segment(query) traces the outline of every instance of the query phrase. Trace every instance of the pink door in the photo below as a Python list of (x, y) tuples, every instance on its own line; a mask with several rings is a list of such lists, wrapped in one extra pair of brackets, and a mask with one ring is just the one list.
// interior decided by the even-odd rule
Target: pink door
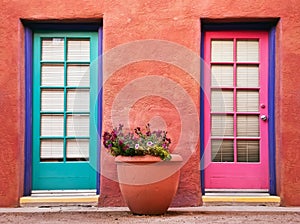
[(205, 168), (204, 172), (206, 189), (269, 189), (268, 156), (268, 33), (263, 31), (256, 31), (250, 32), (240, 31), (236, 32), (222, 31), (206, 32), (205, 37), (205, 61), (207, 66), (204, 78), (204, 89), (206, 96), (204, 100), (205, 110), (205, 119), (204, 123), (205, 129)]

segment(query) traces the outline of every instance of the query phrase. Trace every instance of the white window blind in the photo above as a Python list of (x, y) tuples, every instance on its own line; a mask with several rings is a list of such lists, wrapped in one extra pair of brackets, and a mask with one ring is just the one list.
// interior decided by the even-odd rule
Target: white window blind
[(67, 85), (70, 86), (74, 86), (78, 87), (79, 86), (83, 86), (88, 87), (90, 82), (89, 77), (90, 76), (89, 71), (89, 65), (69, 65), (67, 69)]
[(41, 115), (41, 136), (63, 136), (64, 134), (64, 116), (62, 115)]
[(89, 61), (90, 59), (90, 42), (87, 38), (86, 40), (82, 39), (71, 39), (67, 41), (68, 43), (67, 60), (70, 61)]
[(67, 159), (70, 158), (83, 158), (88, 159), (89, 157), (89, 142), (88, 140), (80, 139), (68, 139), (67, 144), (67, 149), (66, 153), (67, 155)]
[(238, 140), (237, 143), (237, 158), (238, 162), (259, 162), (260, 160), (260, 152), (259, 141), (255, 140)]
[(45, 140), (41, 140), (40, 155), (41, 159), (59, 158), (63, 158), (63, 140), (55, 139), (47, 140), (49, 139), (43, 139)]
[(212, 115), (212, 125), (211, 132), (212, 136), (233, 136), (233, 116), (231, 115)]
[(89, 90), (68, 90), (67, 95), (67, 109), (68, 111), (81, 112), (89, 112)]
[(259, 87), (259, 69), (258, 65), (238, 65), (237, 68), (237, 86), (240, 87)]
[(233, 66), (231, 65), (212, 65), (211, 68), (211, 85), (217, 87), (217, 86), (232, 87), (233, 85)]
[(89, 115), (68, 115), (67, 120), (67, 135), (70, 136), (89, 136)]
[(211, 143), (212, 152), (211, 155), (212, 158), (210, 159), (214, 162), (233, 162), (234, 160), (234, 147), (233, 140), (212, 140)]
[(259, 110), (258, 106), (259, 104), (259, 91), (257, 90), (238, 90), (237, 93), (237, 111), (240, 112), (258, 112)]
[(214, 62), (233, 62), (233, 40), (212, 40), (211, 45), (211, 61)]
[(42, 60), (45, 61), (64, 61), (64, 39), (62, 38), (44, 38), (42, 41)]
[(233, 110), (233, 91), (231, 90), (212, 90), (211, 95), (211, 111), (214, 112), (232, 112)]
[(41, 85), (44, 86), (64, 86), (64, 66), (62, 65), (51, 65), (47, 64), (49, 65), (42, 65), (41, 74)]
[(237, 61), (240, 62), (258, 62), (259, 60), (259, 41), (257, 40), (238, 40), (237, 43)]
[(242, 137), (258, 137), (260, 133), (259, 130), (259, 116), (257, 115), (238, 115), (237, 118), (237, 136)]
[(49, 90), (47, 89), (43, 89), (41, 92), (41, 110), (44, 111), (50, 112), (54, 111), (58, 111), (59, 112), (64, 111), (64, 91), (62, 90), (53, 89)]

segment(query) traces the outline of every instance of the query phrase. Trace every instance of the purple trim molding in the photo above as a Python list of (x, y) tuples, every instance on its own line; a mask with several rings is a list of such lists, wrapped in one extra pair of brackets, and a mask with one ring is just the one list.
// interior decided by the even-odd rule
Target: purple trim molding
[(31, 28), (25, 27), (25, 147), (24, 154), (25, 152), (24, 183), (24, 196), (28, 196), (31, 194), (32, 182), (32, 86), (32, 37), (32, 33)]
[(99, 153), (97, 153), (97, 175), (96, 182), (97, 194), (100, 194), (100, 176), (101, 172), (100, 167), (101, 142), (102, 128), (102, 97), (103, 83), (102, 64), (102, 54), (103, 50), (102, 45), (102, 27), (101, 25), (98, 29), (98, 59), (97, 57), (98, 63), (98, 125), (97, 129), (98, 133), (98, 143)]
[[(238, 22), (236, 23), (232, 22), (232, 23), (205, 22), (205, 21), (201, 23), (201, 47), (200, 52), (202, 60), (204, 57), (204, 32), (212, 30), (264, 30), (269, 31), (269, 53), (268, 88), (269, 116), (268, 120), (269, 130), (268, 136), (269, 140), (269, 176), (270, 180), (269, 185), (270, 185), (269, 190), (270, 195), (276, 195), (276, 156), (275, 133), (275, 84), (275, 46), (276, 42), (275, 38), (276, 32), (276, 25), (279, 19), (274, 19), (269, 22), (260, 22), (242, 23)], [(200, 91), (200, 132), (200, 139), (204, 139), (204, 126), (203, 95), (202, 88)], [(205, 195), (205, 188), (204, 177), (205, 173), (203, 169), (203, 164), (199, 164), (201, 165), (201, 186), (202, 194)], [(204, 152), (204, 145), (201, 140), (200, 147), (200, 151), (201, 159)], [(201, 88), (204, 83), (203, 70), (201, 70)]]
[(276, 37), (275, 39), (276, 33), (276, 27), (274, 26), (270, 29), (269, 34), (269, 81), (268, 79), (269, 89), (268, 95), (269, 109), (268, 113), (269, 115), (268, 121), (269, 129), (269, 164), (270, 186), (270, 192), (269, 190), (270, 195), (276, 195), (277, 192), (276, 187), (276, 153), (275, 128), (276, 130), (275, 121), (275, 61), (276, 63), (275, 59), (276, 51), (275, 53)]
[[(33, 74), (32, 75), (33, 57), (33, 50), (32, 46), (33, 40), (33, 30), (39, 29), (46, 30), (55, 30), (68, 31), (72, 30), (87, 31), (98, 31), (98, 48), (99, 68), (98, 77), (99, 81), (98, 108), (99, 113), (98, 120), (98, 127), (97, 127), (99, 135), (101, 136), (102, 126), (102, 60), (102, 21), (98, 23), (79, 23), (73, 24), (61, 23), (63, 24), (55, 23), (33, 23), (26, 21), (22, 21), (25, 27), (25, 94), (25, 137), (24, 154), (25, 158), (24, 167), (24, 196), (30, 196), (32, 188), (32, 121), (32, 92), (33, 84), (32, 80)], [(100, 192), (100, 153), (96, 153), (98, 154), (97, 163), (98, 168), (96, 181), (97, 180), (96, 188), (98, 195)]]

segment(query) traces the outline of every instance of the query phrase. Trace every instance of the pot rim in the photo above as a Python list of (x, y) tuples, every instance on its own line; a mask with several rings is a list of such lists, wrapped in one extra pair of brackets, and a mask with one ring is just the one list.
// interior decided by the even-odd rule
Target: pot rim
[(171, 154), (171, 160), (163, 161), (160, 157), (156, 156), (149, 155), (139, 156), (118, 156), (115, 158), (115, 162), (119, 163), (126, 162), (132, 162), (136, 163), (143, 162), (148, 162), (152, 163), (157, 162), (182, 162), (183, 160), (183, 158), (178, 154)]

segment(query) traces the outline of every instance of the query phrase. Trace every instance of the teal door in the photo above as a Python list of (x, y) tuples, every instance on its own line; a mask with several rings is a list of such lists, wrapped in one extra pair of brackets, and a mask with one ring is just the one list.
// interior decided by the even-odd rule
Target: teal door
[(38, 32), (34, 34), (33, 53), (33, 163), (32, 190), (49, 190), (96, 189), (97, 161), (97, 145), (98, 141), (97, 132), (97, 120), (98, 70), (97, 66), (98, 46), (98, 36), (97, 32)]

